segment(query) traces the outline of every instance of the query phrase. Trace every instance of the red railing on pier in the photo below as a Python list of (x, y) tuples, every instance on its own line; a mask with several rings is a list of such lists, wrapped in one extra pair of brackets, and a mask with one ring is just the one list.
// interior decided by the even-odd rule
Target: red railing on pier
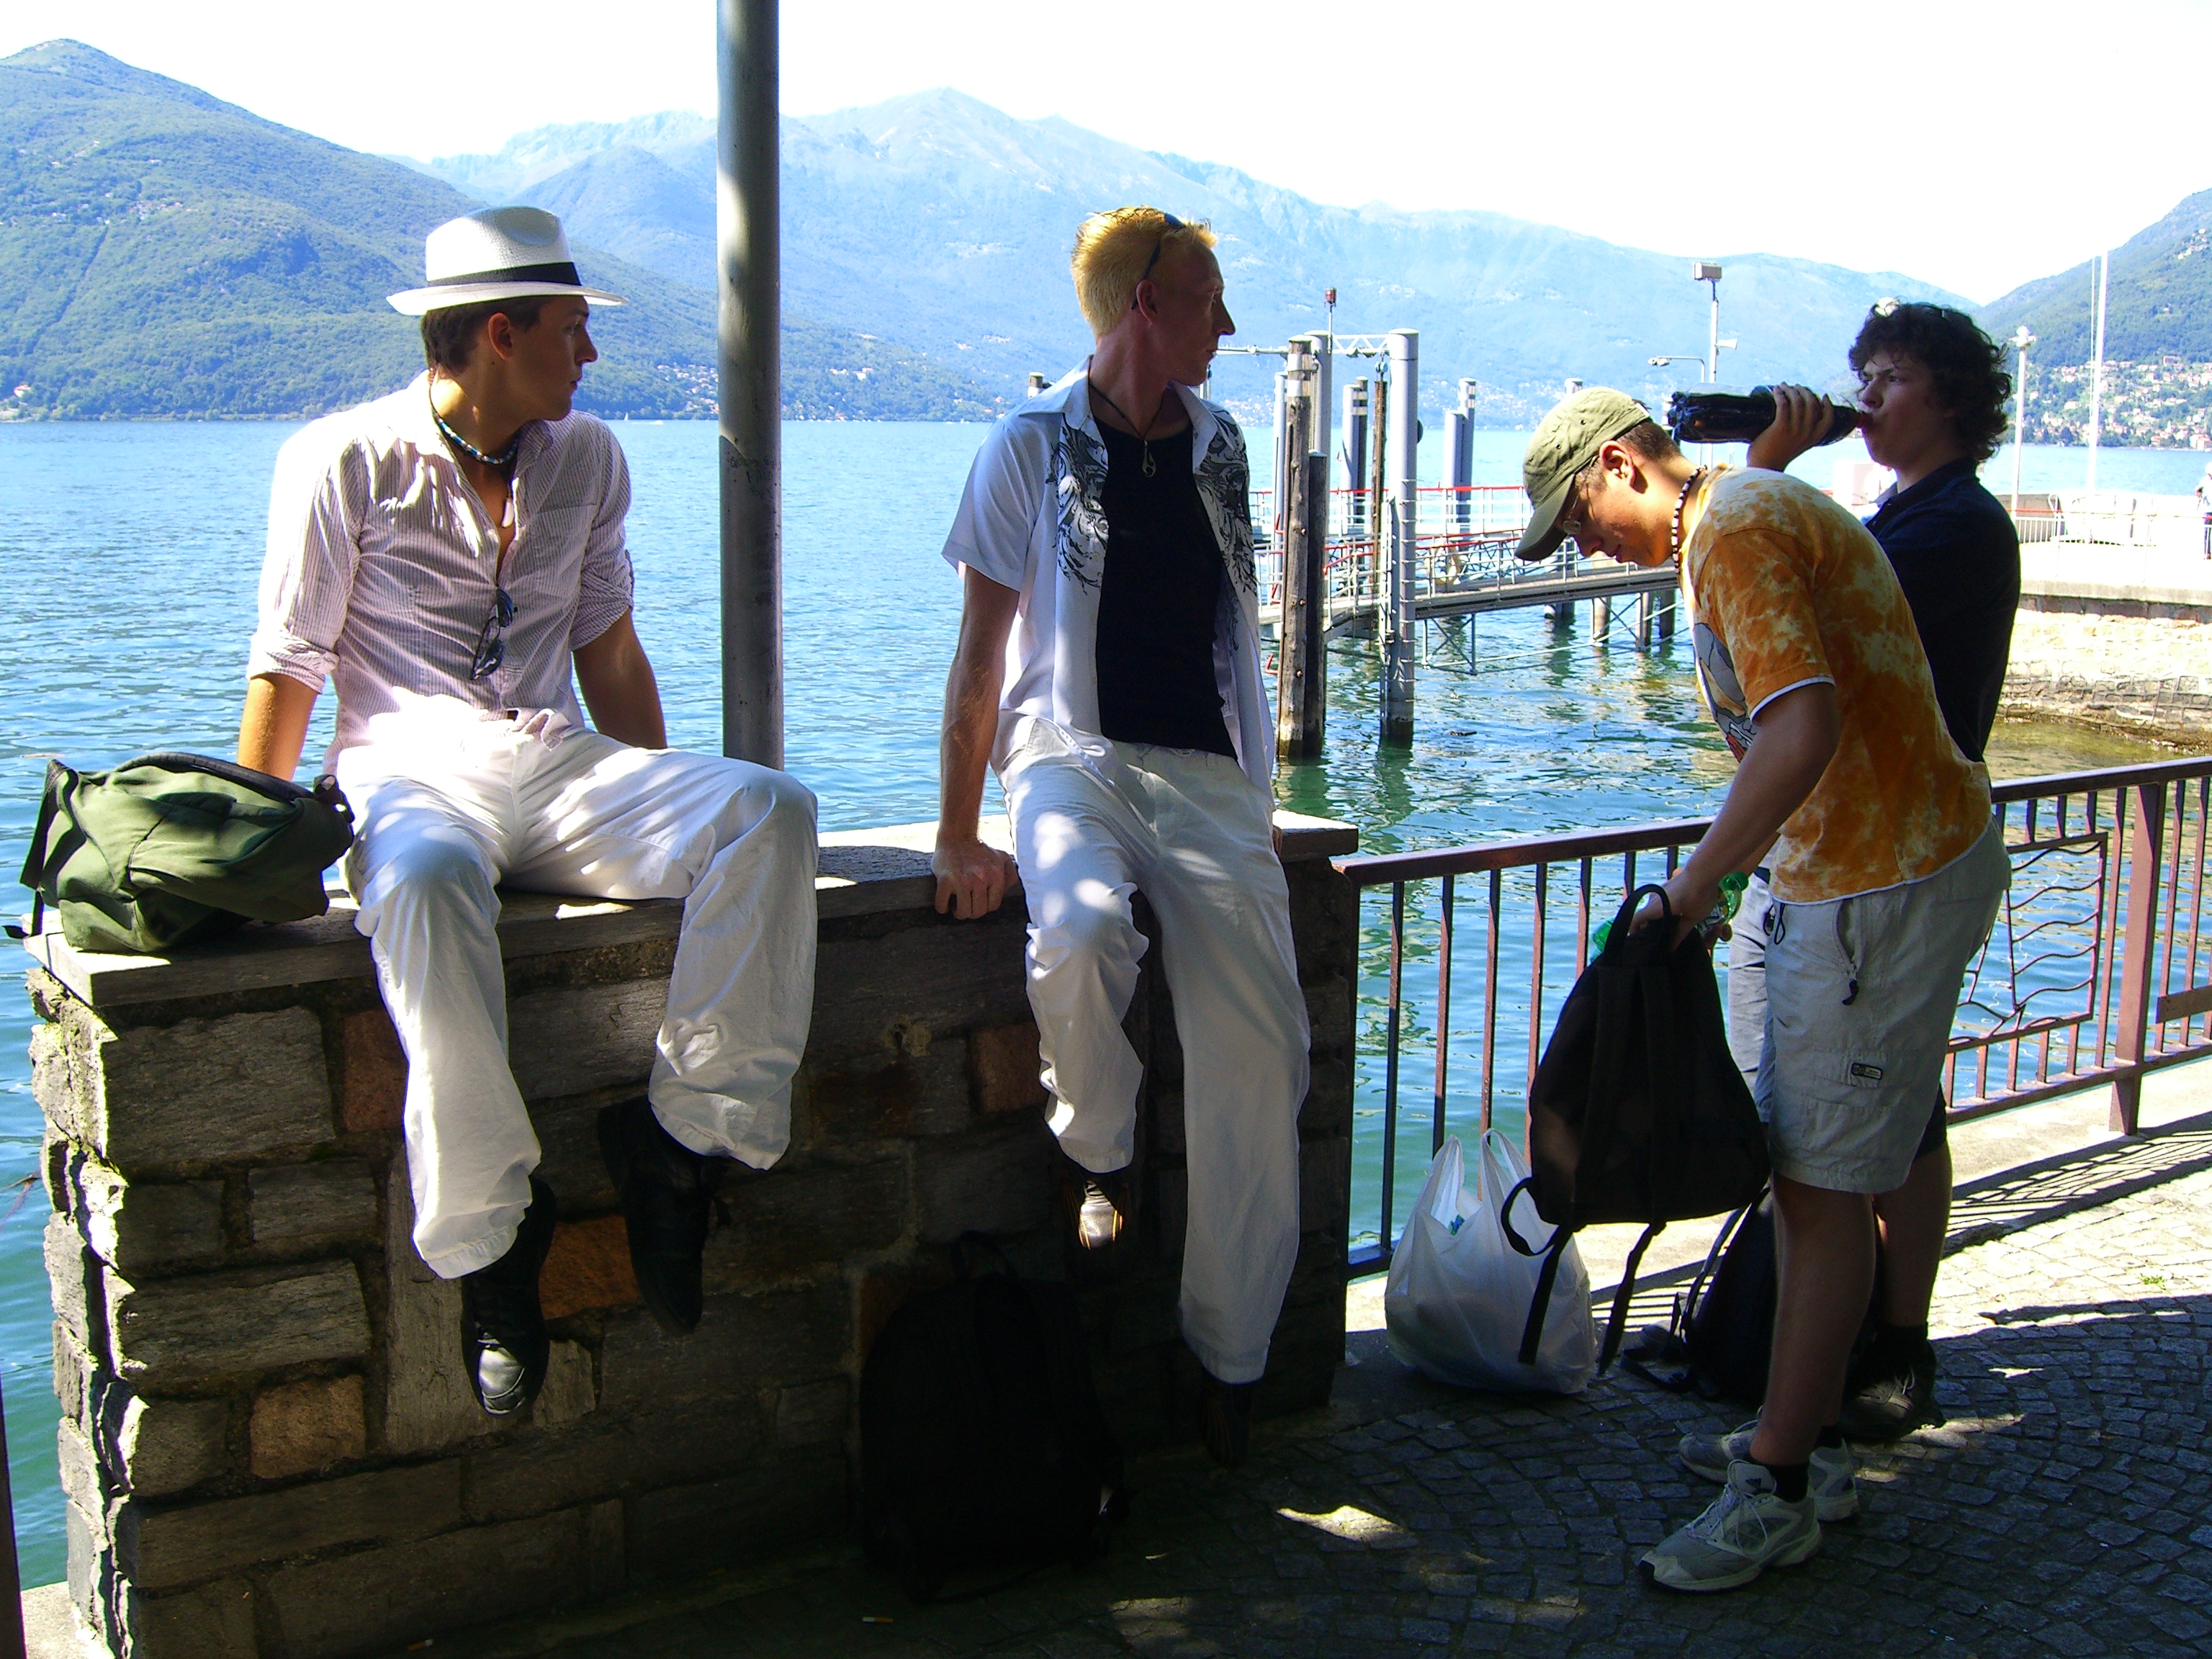
[[(2012, 864), (2010, 887), (1989, 941), (1967, 973), (1943, 1078), (1954, 1120), (1978, 1116), (2091, 1085), (2110, 1084), (2113, 1127), (2135, 1132), (2143, 1076), (2158, 1067), (2212, 1054), (2212, 935), (2204, 926), (2208, 819), (2212, 821), (2212, 756), (2137, 768), (2069, 774), (2001, 783), (1994, 791)], [(1449, 1132), (1489, 1127), (1498, 1111), (1518, 1112), (1559, 1001), (1589, 959), (1590, 932), (1639, 881), (1674, 869), (1710, 822), (1686, 820), (1340, 860), (1338, 866), (1358, 888), (1389, 890), (1388, 919), (1364, 927), (1352, 1260), (1359, 1271), (1387, 1266), (1395, 1237), (1400, 1182), (1416, 1191), (1425, 1164)], [(1426, 1147), (1401, 1148), (1401, 1087), (1425, 1061), (1428, 1078)], [(1456, 935), (1460, 878), (1476, 877), (1479, 943), (1472, 963)], [(1480, 1018), (1455, 1027), (1455, 975), (1473, 969)]]

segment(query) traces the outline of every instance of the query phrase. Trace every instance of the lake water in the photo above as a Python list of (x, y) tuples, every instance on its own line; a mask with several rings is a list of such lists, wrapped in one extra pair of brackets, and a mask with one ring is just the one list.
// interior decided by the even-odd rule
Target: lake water
[[(159, 747), (226, 753), (234, 746), (272, 460), (290, 424), (0, 425), (0, 870), (19, 869), (50, 754), (84, 769)], [(1367, 648), (1347, 644), (1333, 659), (1328, 753), (1281, 779), (1285, 804), (1356, 823), (1373, 851), (1705, 813), (1725, 789), (1731, 765), (1700, 708), (1685, 648), (1599, 650), (1585, 626), (1556, 635), (1538, 610), (1483, 618), (1460, 635), (1431, 629), (1411, 750), (1377, 753), (1376, 681)], [(786, 428), (787, 763), (819, 793), (825, 828), (868, 827), (934, 815), (938, 707), (957, 618), (957, 585), (937, 554), (982, 427), (799, 423)], [(58, 1579), (64, 1565), (50, 1378), (50, 1308), (40, 1253), (40, 1115), (30, 1094), (22, 957), (5, 948), (0, 958), (0, 1353), (24, 1583)], [(621, 426), (634, 477), (638, 630), (656, 665), (675, 744), (709, 750), (719, 747), (715, 432), (709, 424), (672, 422)], [(2143, 746), (2057, 728), (2003, 726), (1991, 757), (2002, 776), (2122, 763), (2148, 753)], [(2106, 450), (2100, 464), (2104, 487), (2179, 494), (2192, 489), (2203, 459), (2184, 453)], [(1478, 483), (1517, 483), (1522, 434), (1476, 434)], [(2030, 448), (2023, 471), (2029, 489), (2077, 488), (2081, 451)], [(1825, 485), (1833, 452), (1815, 452), (1801, 468)], [(330, 732), (326, 699), (308, 746), (318, 756)], [(1370, 1191), (1380, 1170), (1365, 1148), (1360, 1181)], [(1989, 476), (2009, 481), (2009, 453), (2001, 453)]]

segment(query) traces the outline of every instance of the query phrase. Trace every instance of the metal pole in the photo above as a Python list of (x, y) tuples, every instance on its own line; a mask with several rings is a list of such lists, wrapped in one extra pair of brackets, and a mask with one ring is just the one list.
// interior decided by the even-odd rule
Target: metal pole
[(1414, 719), (1416, 611), (1414, 599), (1418, 497), (1419, 383), (1418, 331), (1400, 329), (1387, 337), (1389, 368), (1389, 443), (1395, 465), (1389, 484), (1389, 561), (1384, 614), (1382, 714), (1382, 738), (1386, 744), (1411, 744)]
[(2014, 449), (2010, 507), (2017, 532), (2027, 380), (2028, 348), (2034, 339), (2024, 324), (2020, 325), (2012, 342), (2017, 351), (2017, 369)]
[(1344, 391), (1344, 458), (1346, 477), (1346, 487), (1355, 493), (1367, 489), (1367, 471), (1370, 390), (1366, 378), (1355, 378)]
[(2106, 318), (2109, 271), (2109, 252), (2100, 255), (2100, 273), (2095, 299), (2094, 325), (2094, 361), (2091, 408), (2088, 428), (2088, 446), (2086, 489), (2094, 492), (2097, 486), (2097, 469), (2101, 424), (2101, 388), (2105, 352)]
[(723, 747), (725, 754), (778, 768), (783, 758), (782, 640), (781, 608), (780, 428), (779, 46), (777, 0), (718, 0), (718, 317)]

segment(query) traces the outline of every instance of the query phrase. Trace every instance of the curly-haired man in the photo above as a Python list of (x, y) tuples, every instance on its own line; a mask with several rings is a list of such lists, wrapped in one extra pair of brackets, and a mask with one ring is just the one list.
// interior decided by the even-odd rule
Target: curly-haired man
[[(1871, 310), (1848, 357), (1861, 385), (1862, 430), (1870, 456), (1897, 476), (1866, 525), (1895, 569), (1927, 655), (1939, 706), (1952, 738), (1968, 760), (1983, 761), (2004, 681), (2021, 579), (2017, 532), (2007, 511), (1976, 476), (2002, 439), (2011, 384), (1999, 349), (1964, 312), (1930, 303), (1882, 301)], [(1860, 1355), (1847, 1390), (1841, 1429), (1846, 1438), (1887, 1441), (1942, 1417), (1933, 1394), (1936, 1364), (1926, 1329), (1948, 1213), (1954, 1172), (1946, 1135), (1947, 1103), (1939, 1092), (1906, 1182), (1874, 1200), (1883, 1247), (1873, 1340)], [(1740, 1064), (1755, 1073), (1765, 1030), (1765, 871), (1756, 873), (1737, 920), (1730, 960), (1730, 1029)], [(1748, 465), (1779, 471), (1818, 441), (1827, 419), (1825, 403), (1802, 387), (1780, 387), (1777, 421), (1749, 447)]]

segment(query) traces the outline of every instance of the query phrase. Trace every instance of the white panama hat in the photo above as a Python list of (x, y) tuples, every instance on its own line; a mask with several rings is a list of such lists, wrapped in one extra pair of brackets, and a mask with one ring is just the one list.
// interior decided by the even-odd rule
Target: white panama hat
[(621, 297), (582, 286), (560, 220), (550, 212), (524, 205), (487, 209), (447, 222), (429, 232), (425, 246), (426, 286), (389, 295), (389, 304), (404, 314), (420, 316), (431, 311), (501, 299), (546, 296), (574, 296), (603, 307), (625, 304)]

